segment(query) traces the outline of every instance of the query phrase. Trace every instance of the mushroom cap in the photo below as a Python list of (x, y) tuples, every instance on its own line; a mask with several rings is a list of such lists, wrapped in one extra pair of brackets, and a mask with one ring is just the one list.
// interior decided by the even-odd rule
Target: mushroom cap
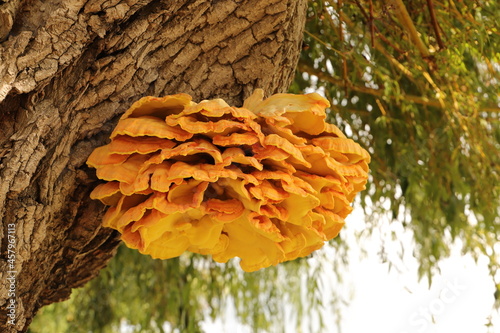
[(351, 203), (357, 193), (364, 189), (368, 176), (370, 157), (367, 151), (343, 134), (336, 126), (325, 122), (328, 101), (316, 93), (303, 95), (277, 94), (265, 99), (262, 90), (257, 89), (240, 108), (229, 106), (223, 99), (206, 100), (195, 104), (189, 95), (181, 94), (162, 97), (145, 97), (136, 102), (124, 114), (111, 135), (111, 143), (95, 149), (87, 161), (88, 165), (96, 169), (97, 176), (106, 182), (97, 186), (91, 194), (91, 198), (100, 200), (109, 207), (103, 218), (103, 225), (120, 231), (126, 245), (154, 258), (166, 259), (176, 257), (187, 251), (209, 255), (216, 261), (223, 263), (234, 257), (241, 258), (240, 264), (244, 271), (253, 271), (310, 254), (323, 246), (325, 242), (337, 236), (344, 224), (344, 219), (352, 210)]

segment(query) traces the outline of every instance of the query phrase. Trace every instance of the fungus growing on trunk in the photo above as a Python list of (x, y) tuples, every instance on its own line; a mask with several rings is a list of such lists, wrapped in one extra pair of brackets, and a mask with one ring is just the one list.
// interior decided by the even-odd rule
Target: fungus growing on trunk
[(245, 102), (243, 108), (231, 107), (221, 99), (207, 100), (196, 104), (186, 93), (161, 98), (145, 97), (136, 102), (121, 118), (111, 137), (111, 143), (95, 150), (88, 159), (88, 165), (96, 169), (97, 176), (107, 182), (96, 187), (91, 196), (109, 206), (102, 223), (119, 231), (126, 245), (154, 258), (169, 259), (188, 251), (212, 256), (215, 261), (223, 263), (234, 257), (240, 257), (242, 270), (252, 271), (307, 255), (323, 246), (324, 242), (337, 236), (344, 223), (344, 219), (352, 210), (350, 205), (356, 193), (364, 189), (367, 180), (370, 157), (366, 150), (348, 138), (335, 126), (325, 122), (328, 101), (316, 93), (303, 95), (277, 94), (263, 100), (263, 90), (257, 90)]

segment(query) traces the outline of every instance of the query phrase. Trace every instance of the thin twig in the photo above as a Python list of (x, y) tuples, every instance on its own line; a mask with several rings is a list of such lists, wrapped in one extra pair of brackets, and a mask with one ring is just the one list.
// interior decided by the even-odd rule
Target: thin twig
[(373, 5), (372, 0), (369, 1), (370, 9), (370, 25), (371, 43), (371, 47), (374, 48), (375, 40), (374, 42), (375, 28), (374, 18), (373, 9)]
[(340, 51), (334, 48), (330, 45), (327, 43), (323, 41), (319, 38), (313, 34), (306, 30), (304, 30), (305, 33), (327, 48), (335, 52), (341, 56), (343, 56), (343, 53)]
[(379, 32), (377, 27), (374, 28), (377, 30), (377, 37), (379, 38), (390, 46), (397, 52), (402, 54), (406, 54), (408, 52), (399, 48), (395, 45), (388, 39), (382, 34)]
[(343, 6), (342, 0), (339, 0), (337, 3), (338, 7), (337, 11), (339, 14), (338, 18), (339, 20), (339, 28), (340, 40), (343, 53), (342, 60), (342, 73), (344, 81), (345, 94), (347, 95), (348, 93), (348, 87), (349, 83), (348, 70), (347, 59), (344, 52), (344, 44), (343, 31), (341, 15), (340, 14), (342, 10), (342, 4)]
[[(370, 26), (372, 28), (376, 31), (378, 37), (388, 44), (396, 51), (399, 53), (403, 54), (408, 53), (404, 50), (403, 50), (395, 45), (386, 38), (380, 31), (376, 25), (372, 22), (370, 18), (361, 5), (358, 0), (354, 0), (361, 13), (367, 22)], [(372, 35), (372, 47), (374, 47), (374, 43), (373, 34)]]
[[(498, 113), (500, 114), (500, 108), (495, 106), (484, 106), (486, 107), (481, 107), (480, 110), (485, 112)], [(495, 120), (500, 121), (500, 119), (498, 118)]]
[(367, 22), (371, 19), (370, 18), (368, 14), (366, 13), (364, 9), (361, 5), (358, 0), (355, 0), (356, 5), (357, 5), (360, 10), (361, 13), (364, 17)]
[(420, 52), (424, 58), (428, 58), (431, 54), (421, 39), (418, 32), (415, 27), (411, 18), (402, 0), (394, 0), (394, 4), (396, 5), (397, 9), (397, 14), (399, 18), (400, 22), (403, 26), (408, 32), (410, 36), (412, 41)]
[[(395, 66), (413, 82), (414, 82), (413, 74), (412, 74), (410, 70), (405, 67), (390, 54), (385, 49), (376, 39), (375, 41), (375, 49), (376, 49), (380, 52)], [(352, 20), (351, 20), (346, 16), (342, 13), (338, 13), (341, 15), (342, 19), (350, 28), (355, 29), (355, 25)]]
[[(429, 73), (425, 71), (422, 71), (422, 74), (424, 77), (431, 85), (436, 92), (438, 99), (441, 104), (442, 108), (446, 107), (445, 106), (444, 98), (446, 97), (444, 93), (434, 81)], [(453, 91), (452, 89), (449, 90)]]
[(439, 49), (443, 49), (446, 47), (445, 46), (441, 38), (439, 26), (435, 15), (434, 6), (432, 0), (427, 0), (427, 4), (429, 11), (433, 28), (435, 32), (437, 42), (439, 46)]
[[(299, 71), (308, 73), (308, 74), (316, 76), (320, 80), (325, 81), (337, 86), (343, 86), (345, 83), (345, 81), (339, 78), (334, 77), (328, 73), (326, 73), (307, 64), (301, 61), (299, 61), (298, 67)], [(406, 95), (401, 95), (401, 99), (403, 99), (415, 103), (428, 106), (437, 107), (441, 108), (442, 106), (439, 100), (435, 99), (431, 99), (424, 97), (404, 94)], [(361, 86), (353, 85), (348, 80), (349, 89), (355, 91), (379, 97), (382, 97), (384, 94), (384, 89), (377, 89), (369, 88), (365, 86)], [(400, 97), (391, 97), (395, 99)]]

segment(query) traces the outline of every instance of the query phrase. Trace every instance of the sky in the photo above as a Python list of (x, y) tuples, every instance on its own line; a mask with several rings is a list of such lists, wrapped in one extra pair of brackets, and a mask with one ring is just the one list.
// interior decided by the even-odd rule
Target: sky
[[(330, 255), (335, 255), (335, 250), (327, 247), (320, 251), (326, 251), (327, 256), (318, 256), (319, 260), (312, 259), (311, 265), (322, 265), (321, 285), (323, 286), (324, 304), (329, 304), (339, 292), (349, 302), (341, 307), (340, 332), (335, 324), (334, 309), (326, 307), (323, 313), (328, 328), (319, 332), (324, 333), (357, 333), (362, 332), (405, 333), (481, 333), (500, 332), (500, 317), (497, 311), (491, 311), (494, 303), (494, 284), (488, 274), (486, 258), (482, 258), (476, 263), (471, 256), (460, 254), (460, 243), (455, 244), (450, 257), (439, 264), (440, 272), (434, 276), (430, 287), (426, 278), (418, 280), (418, 263), (412, 255), (413, 244), (411, 232), (404, 229), (400, 223), (382, 223), (381, 227), (360, 243), (355, 234), (364, 228), (366, 223), (362, 210), (356, 209), (346, 220), (346, 226), (341, 232), (349, 247), (347, 271), (342, 274), (343, 283), (339, 284), (333, 271), (332, 262), (324, 260)], [(234, 310), (229, 307), (224, 321), (205, 321), (202, 326), (205, 332), (251, 333), (250, 329), (238, 323), (234, 314)], [(380, 251), (383, 243), (388, 257), (393, 263), (392, 268), (381, 260)], [(304, 322), (304, 332), (309, 333), (308, 324), (317, 319), (305, 317)], [(496, 329), (489, 329), (485, 326), (490, 316)], [(401, 242), (405, 249), (402, 261), (397, 254), (401, 249)], [(387, 237), (392, 231), (397, 240), (393, 241)], [(286, 332), (296, 332), (295, 328), (291, 326)], [(361, 255), (363, 249), (366, 255)]]
[[(389, 270), (389, 265), (382, 262), (376, 250), (380, 245), (377, 233), (370, 238), (365, 245), (369, 250), (370, 255), (364, 259), (356, 260), (359, 247), (351, 247), (350, 275), (355, 297), (345, 311), (342, 326), (344, 332), (366, 332), (370, 331), (392, 333), (444, 333), (448, 332), (459, 333), (485, 333), (489, 331), (485, 325), (491, 315), (498, 329), (490, 332), (500, 332), (500, 318), (497, 311), (493, 311), (495, 286), (487, 270), (488, 259), (483, 257), (476, 263), (471, 256), (460, 254), (460, 241), (455, 244), (450, 257), (439, 263), (440, 273), (434, 275), (430, 287), (427, 279), (418, 280), (418, 263), (411, 253), (413, 248), (412, 235), (397, 222), (383, 225), (382, 229), (389, 228), (394, 230), (407, 249), (403, 258), (396, 269)], [(350, 242), (355, 241), (354, 231), (364, 226), (363, 215), (359, 214), (347, 220), (351, 227), (345, 230)], [(386, 251), (396, 251), (396, 246)]]
[[(361, 243), (356, 234), (366, 228), (367, 220), (361, 208), (355, 205), (355, 209), (346, 219), (346, 225), (341, 231), (341, 236), (349, 247), (347, 271), (342, 274), (343, 282), (340, 286), (333, 271), (332, 263), (323, 259), (335, 254), (335, 250), (326, 246), (319, 251), (326, 251), (326, 256), (312, 257), (311, 265), (322, 265), (322, 280), (324, 300), (323, 304), (331, 303), (336, 294), (349, 301), (341, 310), (340, 331), (333, 319), (326, 329), (318, 333), (358, 333), (362, 332), (391, 333), (500, 333), (500, 313), (493, 311), (495, 287), (487, 269), (488, 259), (484, 256), (476, 263), (471, 256), (460, 254), (460, 240), (456, 241), (449, 258), (442, 260), (439, 265), (440, 273), (434, 274), (431, 286), (426, 278), (418, 280), (418, 263), (412, 254), (414, 247), (413, 234), (400, 223), (382, 220), (370, 235), (363, 238)], [(250, 329), (239, 324), (235, 318), (234, 309), (229, 307), (225, 320), (205, 321), (202, 327), (206, 333), (253, 333)], [(324, 318), (335, 318), (335, 311), (327, 307), (324, 312)], [(304, 333), (310, 333), (308, 327), (315, 318), (304, 318)], [(322, 89), (309, 88), (306, 92), (316, 92), (324, 96)], [(383, 245), (387, 262), (382, 261), (380, 253)], [(491, 317), (494, 329), (485, 327)], [(296, 333), (296, 328), (292, 325), (286, 333)], [(345, 133), (350, 136), (348, 126)], [(496, 251), (500, 253), (500, 242)]]

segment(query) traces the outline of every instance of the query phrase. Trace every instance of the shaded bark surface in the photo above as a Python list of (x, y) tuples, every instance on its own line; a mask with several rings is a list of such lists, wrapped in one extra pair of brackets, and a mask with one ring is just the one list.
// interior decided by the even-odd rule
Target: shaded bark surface
[[(98, 274), (114, 254), (119, 241), (119, 235), (110, 229), (101, 227), (100, 220), (106, 207), (89, 199), (88, 195), (97, 182), (94, 171), (86, 167), (85, 161), (94, 148), (105, 143), (120, 115), (136, 100), (146, 95), (160, 96), (182, 92), (191, 94), (195, 101), (219, 96), (232, 105), (239, 105), (256, 88), (263, 88), (268, 94), (285, 91), (291, 82), (298, 57), (305, 18), (306, 0), (284, 0), (199, 1), (191, 0), (150, 1), (145, 0), (13, 0), (0, 2), (0, 219), (0, 332), (26, 331), (33, 317), (41, 306), (67, 299), (73, 288), (81, 286)], [(8, 324), (9, 303), (15, 300), (15, 325)], [(15, 297), (10, 296), (13, 286)]]

